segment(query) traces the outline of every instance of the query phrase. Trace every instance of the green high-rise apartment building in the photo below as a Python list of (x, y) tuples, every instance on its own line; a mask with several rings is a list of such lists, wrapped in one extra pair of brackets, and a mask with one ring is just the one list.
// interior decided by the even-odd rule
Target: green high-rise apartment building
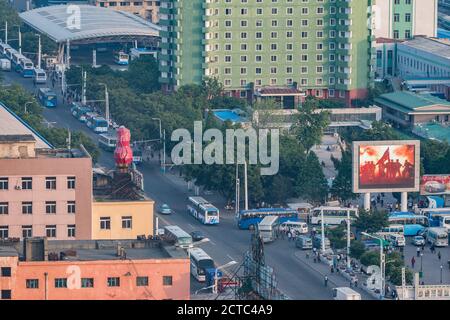
[(372, 77), (373, 53), (371, 48), (374, 37), (372, 33), (371, 0), (161, 0), (160, 12), (161, 40), (160, 68), (161, 74), (160, 81), (166, 89), (171, 90), (186, 84), (199, 83), (206, 77), (217, 77), (223, 84), (227, 92), (237, 97), (264, 96), (282, 97), (286, 105), (291, 105), (301, 97), (307, 95), (312, 95), (323, 98), (341, 98), (350, 104), (352, 100), (365, 98)]

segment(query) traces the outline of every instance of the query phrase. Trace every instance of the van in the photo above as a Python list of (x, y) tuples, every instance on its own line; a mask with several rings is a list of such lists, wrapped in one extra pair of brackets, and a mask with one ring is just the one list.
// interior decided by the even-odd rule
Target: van
[(295, 243), (296, 247), (302, 250), (312, 249), (313, 245), (312, 244), (312, 240), (310, 237), (304, 236), (298, 236), (296, 239)]
[(350, 288), (346, 287), (339, 287), (333, 289), (333, 296), (334, 300), (361, 300), (361, 295), (357, 292)]
[(307, 234), (308, 232), (308, 227), (307, 223), (303, 222), (295, 221), (287, 221), (283, 223), (282, 223), (280, 227), (281, 227), (281, 230), (293, 230), (301, 234)]
[[(322, 236), (320, 235), (315, 235), (313, 239), (313, 247), (317, 249), (321, 249), (322, 247)], [(329, 239), (325, 237), (324, 241), (325, 245), (325, 250), (330, 249), (331, 247), (330, 241)]]
[(33, 80), (35, 84), (45, 84), (47, 80), (47, 76), (45, 71), (41, 69), (35, 68), (33, 72)]
[(401, 235), (395, 234), (390, 234), (388, 237), (388, 241), (392, 243), (395, 247), (405, 247), (406, 244), (405, 237)]
[(448, 246), (448, 233), (446, 228), (442, 227), (431, 227), (433, 228), (428, 228), (427, 237), (427, 242), (436, 247), (444, 247)]

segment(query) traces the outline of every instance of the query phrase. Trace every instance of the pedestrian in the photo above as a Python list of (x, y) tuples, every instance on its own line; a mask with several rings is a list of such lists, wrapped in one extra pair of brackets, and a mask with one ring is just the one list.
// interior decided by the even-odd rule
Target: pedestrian
[(306, 259), (309, 259), (309, 252), (306, 252)]
[(324, 284), (326, 288), (328, 283), (328, 278), (326, 274), (324, 278)]
[(433, 243), (430, 248), (431, 253), (434, 253), (435, 251), (434, 243)]
[(441, 260), (441, 253), (439, 250), (438, 255), (438, 259)]
[(420, 251), (421, 251), (419, 247), (418, 247), (416, 251), (417, 257), (420, 257)]
[(358, 286), (358, 279), (356, 276), (354, 279), (354, 285), (356, 289)]
[(292, 236), (290, 231), (287, 233), (288, 241), (291, 241), (291, 238)]
[(425, 248), (425, 242), (422, 246), (422, 252), (424, 252)]
[(414, 270), (415, 260), (414, 255), (411, 260), (411, 265)]
[(330, 269), (331, 273), (334, 273), (334, 268), (335, 267), (331, 266), (331, 271)]

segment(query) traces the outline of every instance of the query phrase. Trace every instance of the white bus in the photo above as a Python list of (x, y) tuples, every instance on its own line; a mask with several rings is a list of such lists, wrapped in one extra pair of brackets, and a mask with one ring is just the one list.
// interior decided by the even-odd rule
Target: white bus
[(444, 247), (448, 246), (448, 233), (446, 228), (436, 227), (430, 227), (432, 228), (428, 228), (427, 233), (427, 238), (426, 236), (427, 242), (431, 244), (429, 245), (433, 245), (436, 247)]
[(189, 248), (190, 262), (190, 271), (193, 276), (200, 282), (204, 282), (206, 279), (206, 270), (211, 268), (215, 268), (214, 261), (205, 251), (200, 248)]
[(42, 69), (35, 68), (34, 71), (33, 76), (33, 80), (35, 84), (45, 84), (47, 80), (47, 76), (45, 71)]
[(312, 209), (311, 224), (318, 225), (322, 224), (322, 214), (323, 212), (324, 225), (337, 225), (346, 223), (348, 213), (350, 213), (350, 218), (351, 220), (355, 219), (358, 215), (358, 211), (356, 208), (334, 207), (326, 207), (323, 206)]
[(388, 236), (394, 234), (400, 235), (404, 235), (404, 226), (399, 224), (392, 224), (386, 227), (383, 227), (381, 231), (376, 233), (376, 235), (383, 236), (386, 240)]
[(165, 227), (164, 228), (164, 238), (169, 241), (174, 243), (175, 246), (183, 248), (188, 248), (192, 246), (192, 242), (193, 242), (191, 235), (190, 235), (179, 227), (177, 226), (167, 226)]
[(187, 209), (189, 213), (202, 223), (206, 225), (213, 225), (219, 223), (219, 209), (214, 206), (202, 197), (195, 196), (188, 198), (189, 204), (187, 205)]
[(357, 292), (350, 288), (346, 287), (339, 287), (333, 289), (333, 296), (334, 300), (361, 300), (361, 295)]
[(281, 224), (280, 227), (281, 230), (291, 230), (295, 231), (300, 234), (307, 234), (308, 232), (308, 227), (307, 223), (298, 221), (286, 221)]
[(116, 147), (117, 143), (117, 135), (113, 133), (110, 134), (106, 133), (104, 134), (100, 134), (99, 137), (98, 141), (99, 147), (107, 151), (114, 151)]
[(450, 215), (441, 215), (439, 218), (439, 226), (447, 229), (447, 233), (448, 232), (450, 231)]
[(259, 234), (261, 237), (263, 242), (265, 243), (274, 241), (276, 237), (276, 232), (279, 225), (278, 222), (278, 216), (267, 216), (263, 218), (263, 219), (258, 225)]
[(1, 42), (0, 45), (0, 55), (1, 55), (5, 57), (6, 57), (6, 54), (7, 50), (11, 50), (12, 48), (11, 46), (5, 43)]

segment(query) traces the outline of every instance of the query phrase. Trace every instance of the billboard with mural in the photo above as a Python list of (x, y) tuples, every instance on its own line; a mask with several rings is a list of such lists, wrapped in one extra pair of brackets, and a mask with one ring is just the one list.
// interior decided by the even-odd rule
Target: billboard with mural
[(420, 195), (435, 195), (450, 194), (450, 175), (425, 175), (421, 177), (420, 184)]
[(420, 142), (415, 140), (401, 141), (379, 141), (353, 142), (353, 190), (355, 193), (378, 192), (401, 192), (406, 191), (410, 192), (419, 190), (420, 146)]

